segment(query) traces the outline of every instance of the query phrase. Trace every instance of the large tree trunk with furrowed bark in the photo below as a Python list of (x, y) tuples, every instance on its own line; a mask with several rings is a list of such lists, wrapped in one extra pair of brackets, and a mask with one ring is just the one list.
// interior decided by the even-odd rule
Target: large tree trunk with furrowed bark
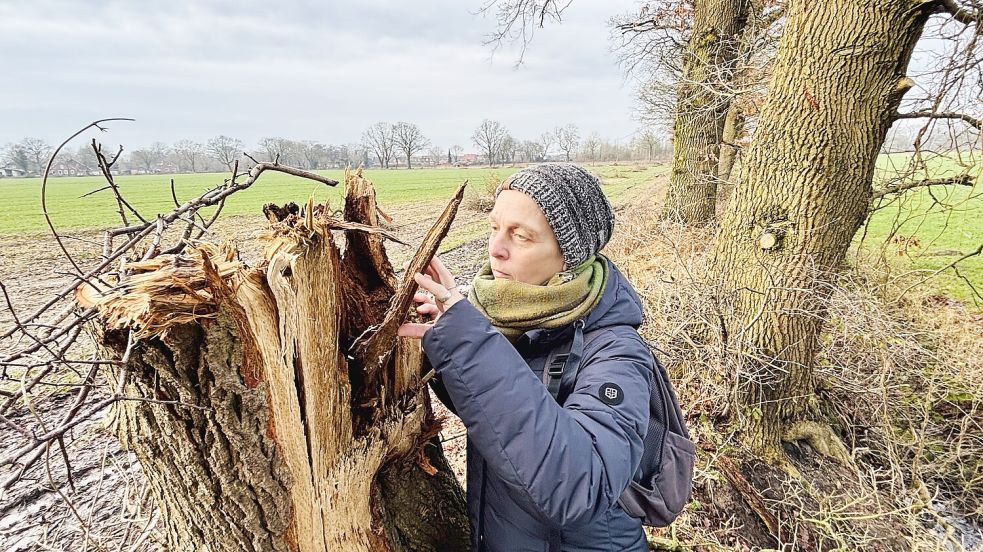
[[(265, 208), (272, 225), (265, 235), (265, 261), (253, 268), (239, 261), (231, 246), (200, 245), (178, 256), (166, 255), (130, 265), (131, 274), (114, 293), (88, 290), (88, 300), (98, 303), (102, 317), (94, 329), (106, 356), (119, 358), (126, 349), (130, 330), (139, 338), (117, 378), (134, 399), (117, 404), (111, 418), (122, 443), (136, 453), (160, 509), (162, 540), (173, 551), (452, 551), (469, 549), (469, 532), (463, 492), (446, 463), (436, 435), (439, 428), (429, 404), (419, 342), (395, 337), (416, 287), (411, 278), (399, 283), (387, 259), (377, 218), (374, 190), (359, 172), (346, 175), (345, 219), (332, 219), (324, 206)], [(463, 186), (412, 259), (406, 274), (418, 272), (432, 257), (460, 202)], [(336, 244), (332, 229), (345, 231), (344, 252)]]
[(781, 439), (820, 439), (823, 432), (817, 430), (812, 367), (833, 281), (853, 237), (867, 216), (875, 161), (900, 100), (913, 83), (904, 74), (931, 7), (925, 2), (884, 0), (814, 2), (793, 0), (789, 5), (787, 25), (779, 46), (774, 71), (752, 144), (743, 160), (740, 178), (723, 218), (720, 233), (710, 257), (711, 266), (720, 279), (729, 316), (724, 327), (739, 368), (739, 404), (736, 409), (748, 443), (764, 455), (779, 459)]
[(663, 218), (687, 224), (701, 225), (709, 222), (714, 217), (718, 171), (718, 160), (725, 117), (730, 103), (729, 96), (723, 89), (732, 76), (740, 35), (746, 24), (748, 13), (748, 0), (701, 0), (694, 3), (693, 28), (683, 56), (683, 72), (677, 93), (677, 104), (673, 127), (673, 160), (669, 186), (662, 214)]

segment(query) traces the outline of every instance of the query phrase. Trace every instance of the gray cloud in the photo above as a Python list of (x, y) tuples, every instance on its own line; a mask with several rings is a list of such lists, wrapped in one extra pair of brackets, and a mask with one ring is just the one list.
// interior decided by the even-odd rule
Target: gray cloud
[(471, 130), (484, 118), (500, 119), (518, 138), (532, 138), (547, 129), (570, 122), (613, 139), (629, 134), (638, 126), (631, 118), (632, 93), (609, 51), (607, 17), (632, 8), (636, 0), (572, 3), (561, 25), (539, 29), (521, 67), (515, 70), (516, 47), (493, 51), (483, 40), (494, 27), (494, 19), (473, 14), (481, 4), (447, 0), (412, 3), (390, 0), (353, 3), (301, 1), (270, 2), (255, 0), (196, 2), (186, 0), (165, 2), (25, 0), (0, 4), (0, 47), (5, 53), (4, 86), (0, 87), (0, 144), (29, 135), (57, 141), (88, 121), (105, 116), (132, 116), (138, 122), (114, 125), (106, 143), (122, 143), (131, 149), (157, 140), (204, 139), (220, 133), (236, 136), (253, 145), (260, 137), (276, 135), (338, 143), (356, 141), (365, 127), (378, 120), (405, 120), (417, 123), (436, 145), (460, 144), (469, 150)]

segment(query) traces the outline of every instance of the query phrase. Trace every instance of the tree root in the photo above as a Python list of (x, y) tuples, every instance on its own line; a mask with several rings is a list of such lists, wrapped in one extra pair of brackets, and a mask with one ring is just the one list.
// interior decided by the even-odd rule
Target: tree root
[(828, 424), (814, 421), (802, 420), (792, 424), (784, 433), (783, 440), (789, 442), (803, 440), (819, 453), (836, 461), (843, 465), (848, 467), (853, 465), (849, 451), (843, 443)]

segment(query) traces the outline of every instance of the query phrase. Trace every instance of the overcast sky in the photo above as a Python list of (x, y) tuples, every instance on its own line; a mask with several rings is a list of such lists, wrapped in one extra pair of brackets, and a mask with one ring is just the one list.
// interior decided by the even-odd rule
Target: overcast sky
[(595, 130), (608, 139), (629, 139), (639, 125), (633, 118), (634, 94), (610, 50), (608, 18), (636, 8), (637, 0), (576, 1), (565, 11), (563, 23), (538, 30), (521, 66), (516, 68), (517, 48), (496, 51), (483, 42), (495, 26), (494, 18), (475, 14), (483, 2), (475, 0), (321, 2), (312, 0), (127, 0), (0, 0), (0, 49), (4, 51), (0, 91), (0, 145), (32, 135), (56, 143), (93, 119), (115, 116), (133, 117), (136, 123), (115, 123), (101, 139), (107, 146), (120, 143), (132, 150), (158, 140), (170, 143), (183, 137), (203, 141), (219, 133), (237, 137), (252, 148), (260, 137), (279, 136), (337, 144), (358, 141), (363, 130), (373, 122), (403, 120), (418, 124), (435, 145), (446, 147), (457, 144), (472, 152), (471, 133), (484, 117), (499, 120), (518, 138), (536, 138), (542, 131), (571, 122), (579, 126), (583, 137)]

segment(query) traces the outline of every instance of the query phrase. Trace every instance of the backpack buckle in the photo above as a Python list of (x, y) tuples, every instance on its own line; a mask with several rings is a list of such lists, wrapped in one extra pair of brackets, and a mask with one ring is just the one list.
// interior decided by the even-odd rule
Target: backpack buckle
[(553, 359), (547, 369), (548, 373), (551, 377), (559, 377), (562, 375), (564, 366), (569, 355), (565, 353), (563, 354), (557, 354)]

